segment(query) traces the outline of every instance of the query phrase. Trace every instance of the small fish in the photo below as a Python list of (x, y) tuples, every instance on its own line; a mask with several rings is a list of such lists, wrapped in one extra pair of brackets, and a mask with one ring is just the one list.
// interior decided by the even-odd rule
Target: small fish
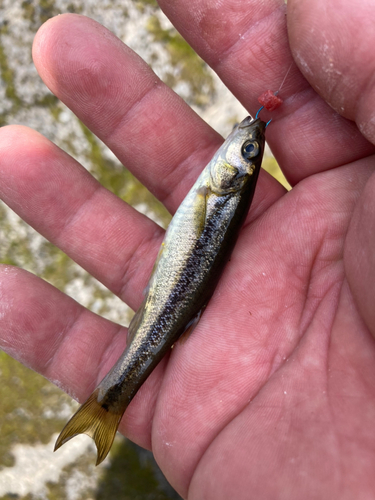
[(94, 439), (97, 449), (97, 465), (102, 462), (110, 450), (119, 424), (124, 412), (140, 387), (163, 357), (184, 332), (191, 331), (195, 326), (214, 291), (222, 271), (230, 256), (242, 224), (246, 218), (253, 196), (262, 160), (265, 143), (265, 122), (248, 117), (236, 126), (201, 174), (176, 212), (166, 232), (142, 303), (132, 320), (129, 327), (127, 347), (117, 362), (91, 395), (67, 423), (56, 441), (55, 450), (77, 434), (85, 433)]

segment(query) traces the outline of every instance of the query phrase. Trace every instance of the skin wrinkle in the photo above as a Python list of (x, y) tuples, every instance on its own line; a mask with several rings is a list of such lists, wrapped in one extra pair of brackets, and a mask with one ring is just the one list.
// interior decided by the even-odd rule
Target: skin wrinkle
[[(373, 233), (370, 229), (373, 225), (373, 219), (371, 215), (374, 207), (373, 201), (374, 197), (375, 179), (375, 174), (373, 173), (374, 163), (372, 160), (371, 165), (371, 174), (365, 187), (362, 191), (362, 195), (357, 204), (348, 232), (345, 244), (345, 266), (347, 273), (351, 292), (358, 311), (362, 313), (363, 319), (373, 335), (375, 334), (374, 325), (374, 308), (371, 299), (373, 296), (373, 283), (372, 281), (369, 289), (366, 294), (361, 291), (360, 286), (363, 281), (368, 281), (373, 273), (375, 261), (373, 257), (373, 251), (369, 249), (373, 248)], [(358, 241), (358, 248), (355, 247), (355, 241)]]
[[(281, 116), (281, 120), (287, 119), (292, 116), (294, 117), (298, 113), (304, 115), (311, 105), (314, 100), (321, 101), (320, 97), (313, 89), (309, 88), (303, 88), (297, 93), (292, 94), (284, 99), (284, 104), (286, 103), (290, 106), (285, 106), (283, 109), (283, 115)], [(292, 107), (295, 102), (296, 106)], [(280, 117), (275, 118), (280, 120)]]
[[(352, 120), (353, 118), (359, 127), (361, 123), (361, 128), (371, 123), (371, 120), (375, 115), (373, 112), (371, 117), (368, 119), (364, 123), (359, 120), (359, 116), (361, 115), (361, 107), (368, 112), (368, 105), (366, 105), (366, 101), (368, 102), (371, 91), (375, 92), (375, 74), (371, 73), (373, 74), (369, 74), (367, 79), (361, 87), (358, 92), (358, 99), (355, 101), (357, 105), (353, 115)], [(374, 134), (370, 134), (368, 138), (370, 141), (374, 141)], [(363, 101), (364, 105), (361, 105)]]
[[(300, 320), (300, 330), (306, 331), (314, 318), (318, 307), (333, 286), (342, 280), (344, 274), (343, 257), (341, 256), (339, 260), (335, 262), (338, 264), (341, 263), (341, 268), (340, 277), (337, 277), (335, 281), (330, 285), (323, 295), (318, 296), (314, 295), (312, 290), (313, 286), (311, 284), (315, 277), (316, 279), (316, 273), (313, 272), (316, 271), (316, 263), (321, 261), (319, 254), (323, 251), (323, 247), (325, 242), (324, 235), (322, 235), (319, 246), (314, 253), (312, 257), (311, 264), (311, 271), (309, 275), (308, 284), (306, 289), (306, 293), (305, 302), (302, 309), (305, 313), (305, 317), (308, 310), (309, 312), (310, 321), (302, 316)], [(312, 302), (311, 301), (312, 296), (315, 299), (316, 305), (313, 309), (307, 308), (307, 304)], [(318, 271), (319, 275), (322, 271), (321, 267)], [(318, 303), (316, 300), (318, 297), (321, 299)], [(302, 326), (305, 321), (307, 321), (306, 326)], [(325, 234), (328, 230), (326, 227)]]
[[(267, 381), (278, 370), (280, 370), (285, 363), (288, 362), (289, 357), (292, 355), (295, 346), (291, 341), (288, 351), (281, 351), (281, 349), (275, 349), (272, 355), (272, 343), (269, 342), (270, 336), (266, 335), (265, 337), (264, 346), (270, 356), (269, 369), (266, 379)], [(298, 304), (296, 300), (286, 308), (279, 310), (278, 314), (280, 318), (285, 315), (289, 315), (290, 308)], [(251, 401), (255, 398), (251, 397)], [(275, 311), (275, 316), (277, 313)], [(290, 326), (290, 320), (289, 323)]]
[[(81, 328), (80, 325), (81, 322), (85, 323), (85, 318), (87, 314), (97, 316), (78, 304), (79, 308), (79, 312), (75, 320), (71, 324), (65, 335), (62, 339), (59, 346), (56, 350), (54, 356), (54, 360), (57, 366), (61, 363), (66, 364), (66, 355), (65, 351), (66, 345), (70, 345), (72, 343), (72, 339), (76, 337)], [(120, 325), (116, 325), (108, 320), (109, 325), (118, 327), (115, 334), (107, 336), (107, 346), (101, 354), (98, 366), (98, 371), (96, 369), (97, 377), (100, 377), (99, 373), (102, 366), (106, 360), (106, 354), (111, 351), (111, 346), (113, 350), (113, 339), (125, 328)], [(82, 401), (82, 386), (79, 382), (78, 384), (80, 396), (75, 395), (75, 399), (78, 401)], [(47, 366), (47, 376), (53, 378), (54, 378), (54, 371)], [(88, 385), (90, 388), (95, 380), (94, 378)], [(84, 349), (84, 355), (86, 355), (86, 349)], [(87, 387), (85, 387), (85, 392), (87, 391)]]
[[(328, 374), (329, 372), (328, 365), (329, 367), (329, 361), (330, 351), (327, 345), (327, 349), (323, 352), (326, 352), (325, 360), (325, 364), (327, 368), (326, 371), (321, 370), (321, 373)], [(304, 334), (300, 338), (300, 340), (296, 348), (296, 352), (298, 352), (298, 349), (301, 348), (301, 341), (307, 334), (312, 325), (312, 321), (306, 326)], [(325, 376), (324, 378), (326, 382), (325, 389), (325, 400), (328, 401), (328, 376)], [(333, 283), (331, 287), (327, 290), (325, 295), (329, 295), (330, 291), (337, 283)], [(330, 421), (332, 422), (334, 421), (332, 413), (331, 408), (329, 408)], [(336, 310), (339, 305), (340, 293), (338, 290), (337, 295), (337, 305)], [(330, 326), (325, 324), (327, 332), (330, 331)], [(327, 343), (330, 344), (330, 335), (327, 335)], [(333, 312), (332, 317), (332, 324), (335, 319), (335, 315)], [(297, 403), (301, 406), (301, 399), (299, 399)], [(336, 433), (334, 437), (335, 438), (337, 443), (338, 441)], [(312, 422), (316, 422), (316, 418), (314, 417)], [(342, 285), (340, 285), (340, 291), (342, 290)], [(308, 397), (305, 401), (309, 401)]]
[[(303, 116), (309, 116), (309, 109), (312, 104), (312, 100), (307, 99), (301, 106), (293, 107), (291, 112), (285, 117), (277, 117), (274, 121), (279, 121), (280, 125), (283, 123), (284, 119), (289, 117), (291, 115), (298, 118), (297, 113)], [(337, 155), (330, 157), (331, 163), (327, 166), (326, 170), (334, 169), (348, 164), (347, 159), (343, 158), (341, 162), (337, 160), (336, 161)], [(352, 156), (350, 159), (350, 164), (363, 158), (374, 156), (373, 148), (370, 149), (366, 155), (360, 149), (356, 150), (357, 154)], [(301, 181), (300, 175), (294, 180), (292, 176), (285, 171), (282, 164), (281, 167), (289, 183), (294, 186)], [(300, 160), (297, 154), (298, 148), (290, 148), (289, 153), (292, 157), (288, 160), (293, 162), (293, 158), (298, 163)], [(313, 97), (317, 102), (321, 103), (321, 97), (310, 89), (311, 90), (302, 91), (300, 95), (306, 92), (310, 94), (313, 93)], [(353, 122), (354, 139), (357, 139), (358, 131)], [(280, 153), (279, 148), (271, 148), (276, 157)], [(320, 157), (317, 151), (314, 159), (317, 163)], [(290, 100), (294, 100), (297, 94), (295, 94), (288, 98)], [(347, 120), (341, 117), (335, 113), (339, 120)], [(304, 141), (309, 140), (309, 136), (304, 135)], [(272, 130), (270, 130), (271, 140), (272, 143)], [(331, 109), (327, 104), (326, 109)], [(312, 146), (311, 151), (315, 151)], [(342, 138), (339, 142), (343, 143)], [(310, 144), (314, 144), (312, 140)], [(315, 173), (319, 175), (319, 171)]]
[[(269, 41), (269, 46), (267, 46), (267, 40), (260, 46), (255, 45), (256, 52), (250, 57), (247, 59), (261, 59), (264, 61), (264, 65), (271, 70), (274, 66), (274, 62), (269, 55), (273, 53), (274, 41)], [(217, 63), (214, 69), (219, 75), (222, 68), (222, 73), (221, 78), (232, 91), (234, 90), (230, 84), (225, 77), (226, 67), (229, 63), (230, 57), (233, 54), (236, 59), (236, 50), (232, 50), (226, 53), (226, 58)], [(276, 17), (276, 15), (280, 9), (284, 9), (284, 5), (275, 10), (260, 21), (250, 27), (249, 31), (256, 26), (258, 27), (262, 25), (263, 21), (267, 21), (272, 16)], [(289, 57), (288, 64), (286, 62), (284, 66), (288, 67), (291, 60), (289, 53), (284, 55)], [(277, 114), (277, 116), (283, 115), (285, 107), (283, 106), (281, 110)], [(249, 106), (248, 100), (241, 100), (245, 107)], [(245, 81), (249, 78), (246, 70), (244, 81)], [(253, 49), (251, 47), (247, 47), (246, 53), (248, 56), (248, 51)], [(237, 45), (238, 41), (237, 39), (233, 45)], [(268, 26), (266, 33), (270, 31)], [(289, 79), (293, 75), (288, 75)], [(280, 76), (281, 80), (284, 76)], [(284, 89), (284, 95), (285, 93), (285, 87)]]
[[(241, 27), (241, 36), (237, 37), (233, 37), (234, 39), (233, 41), (227, 48), (220, 52), (220, 56), (215, 56), (215, 51), (210, 47), (210, 54), (209, 58), (210, 66), (220, 67), (229, 57), (233, 53), (237, 47), (238, 43), (240, 43), (247, 38), (248, 34), (252, 32), (256, 28), (263, 25), (265, 23), (273, 16), (281, 10), (285, 10), (285, 5), (281, 4), (270, 12), (255, 22), (256, 23), (252, 22), (252, 19), (249, 19), (249, 25), (244, 31)], [(204, 40), (205, 37), (201, 35)]]
[(64, 219), (64, 224), (60, 230), (57, 233), (54, 239), (57, 241), (64, 240), (64, 233), (69, 234), (71, 227), (74, 227), (75, 223), (80, 221), (82, 214), (88, 213), (87, 205), (91, 205), (98, 194), (102, 194), (105, 190), (106, 191), (104, 187), (98, 183), (97, 184), (93, 192), (91, 192), (89, 196), (84, 198), (83, 202), (81, 204), (69, 217)]
[[(158, 225), (154, 233), (150, 235), (147, 232), (138, 244), (136, 249), (125, 263), (125, 264), (121, 279), (119, 281), (120, 288), (119, 289), (118, 295), (123, 301), (127, 295), (128, 287), (130, 291), (134, 287), (133, 283), (133, 277), (136, 281), (138, 278), (139, 265), (144, 268), (144, 262), (150, 262), (149, 271), (144, 275), (149, 277), (144, 280), (143, 287), (139, 287), (137, 282), (137, 288), (144, 289), (148, 282), (153, 265), (153, 260), (148, 258), (142, 257), (150, 255), (150, 249), (154, 254), (154, 250), (159, 248), (164, 237), (165, 231), (161, 228)], [(138, 307), (143, 298), (139, 297), (137, 300), (137, 307)], [(155, 257), (156, 259), (157, 252), (155, 252)], [(138, 293), (136, 294), (140, 296), (142, 294)]]
[[(264, 24), (267, 24), (268, 20), (278, 15), (281, 10), (286, 12), (286, 6), (283, 4), (271, 11), (271, 12), (254, 23), (250, 23), (246, 30), (241, 35), (239, 38), (235, 38), (232, 44), (226, 49), (220, 53), (220, 59), (214, 60), (213, 63), (216, 72), (216, 68), (220, 69), (221, 66), (225, 66), (227, 62), (231, 55), (237, 51), (237, 46), (242, 43), (246, 43), (246, 39), (249, 33), (251, 34), (255, 29), (260, 27)], [(269, 32), (269, 26), (267, 26), (267, 32)], [(259, 50), (259, 47), (256, 48)]]
[[(329, 393), (331, 393), (329, 381), (330, 381), (331, 373), (330, 364), (332, 356), (332, 352), (331, 349), (328, 349), (327, 356), (326, 371), (327, 375), (325, 388), (327, 405), (332, 424), (331, 425), (331, 429), (333, 429), (333, 437), (335, 441), (335, 445), (337, 450), (336, 456), (340, 458), (338, 462), (338, 468), (337, 475), (339, 476), (338, 483), (338, 487), (342, 492), (344, 489), (344, 479), (345, 475), (344, 466), (344, 461), (343, 457), (345, 456), (342, 445), (342, 437), (340, 433), (337, 425), (334, 425), (335, 421), (335, 412), (333, 407), (334, 403), (334, 399), (329, 398)], [(340, 296), (344, 289), (347, 284), (347, 280), (344, 278), (341, 288), (340, 293)], [(337, 307), (339, 308), (340, 297), (338, 297), (338, 302)]]
[[(315, 309), (313, 313), (311, 314), (311, 318), (309, 322), (303, 328), (301, 325), (301, 321), (299, 327), (297, 327), (300, 333), (297, 341), (296, 345), (292, 347), (290, 352), (286, 355), (286, 359), (282, 358), (280, 361), (278, 368), (273, 371), (272, 375), (282, 368), (282, 367), (290, 358), (294, 354), (292, 353), (298, 350), (302, 342), (304, 337), (308, 334), (309, 329), (311, 328), (312, 324), (316, 319), (316, 313), (319, 307), (323, 300), (322, 300)], [(323, 299), (330, 294), (331, 290), (337, 285), (337, 282), (333, 282), (327, 289), (321, 297)], [(324, 328), (328, 331), (329, 327)], [(310, 288), (308, 286), (308, 291)], [(334, 313), (332, 316), (334, 317)]]
[[(268, 373), (272, 373), (271, 377), (265, 376), (255, 392), (250, 397), (249, 401), (246, 401), (243, 406), (239, 408), (236, 414), (222, 424), (216, 433), (209, 442), (208, 441), (200, 457), (196, 460), (190, 480), (188, 481), (187, 492), (188, 490), (187, 498), (189, 498), (189, 492), (195, 473), (199, 469), (199, 465), (202, 461), (207, 451), (215, 441), (218, 436), (222, 433), (224, 429), (230, 425), (244, 410), (250, 403), (254, 401), (265, 386), (282, 368), (289, 360), (289, 354), (284, 359), (280, 359), (278, 368), (273, 367), (272, 359), (270, 357)], [(299, 347), (303, 341), (309, 328), (311, 327), (311, 323), (309, 323), (299, 337), (296, 345), (291, 349), (291, 353), (298, 351)], [(326, 291), (323, 297), (329, 294), (332, 288), (338, 284), (334, 282)], [(330, 331), (330, 326), (326, 326), (326, 330)], [(332, 323), (334, 320), (334, 314), (332, 314)], [(315, 316), (314, 314), (312, 321), (316, 320)], [(300, 404), (299, 400), (296, 404)]]
[[(96, 378), (87, 393), (88, 396), (92, 391), (102, 379), (108, 370), (114, 363), (118, 358), (120, 353), (124, 349), (126, 344), (122, 346), (122, 350), (118, 350), (118, 344), (122, 338), (126, 335), (127, 329), (120, 325), (119, 326), (116, 333), (112, 336), (111, 341), (103, 352), (98, 365), (97, 374)], [(119, 353), (116, 356), (116, 351)], [(111, 360), (114, 358), (114, 361)]]
[[(217, 134), (218, 140), (213, 145), (211, 137), (209, 138), (207, 133), (207, 140), (205, 135), (202, 141), (209, 144), (204, 146), (200, 143), (194, 143), (193, 149), (189, 151), (188, 155), (177, 163), (163, 178), (156, 191), (152, 190), (155, 195), (166, 207), (172, 214), (177, 210), (179, 204), (188, 190), (188, 186), (184, 188), (184, 195), (179, 194), (179, 199), (177, 202), (173, 199), (178, 188), (183, 184), (187, 184), (186, 171), (190, 173), (191, 169), (187, 168), (195, 155), (206, 157), (205, 151), (211, 152), (207, 157), (207, 163), (223, 141), (219, 134)], [(151, 88), (136, 102), (131, 107), (121, 118), (120, 122), (116, 125), (115, 129), (106, 139), (107, 146), (112, 144), (116, 135), (120, 135), (121, 128), (132, 121), (132, 116), (137, 117), (141, 111), (141, 107), (146, 106), (148, 98), (152, 99), (153, 90), (158, 90), (164, 93), (166, 89), (164, 84), (160, 85)], [(194, 183), (199, 174), (195, 174), (191, 184)], [(134, 171), (135, 176), (142, 181), (141, 177)], [(214, 131), (207, 124), (207, 129), (211, 129), (211, 136)], [(184, 175), (177, 175), (181, 170)], [(205, 165), (201, 165), (203, 170)], [(119, 156), (121, 162), (121, 153)]]
[[(331, 330), (339, 304), (340, 292), (340, 291), (342, 287), (342, 279), (334, 282), (325, 290), (321, 297), (322, 299), (317, 309), (316, 310), (317, 312), (320, 305), (324, 302), (324, 298), (330, 295), (331, 291), (336, 295), (334, 308), (332, 308), (331, 319), (331, 324), (327, 325), (325, 322), (324, 326), (324, 330)], [(311, 325), (311, 321), (310, 323), (305, 330), (305, 334), (307, 330)], [(335, 294), (334, 291), (335, 288), (339, 288)], [(331, 300), (331, 304), (333, 303)]]
[[(251, 78), (253, 83), (251, 84), (255, 87), (252, 92), (248, 96), (245, 92), (243, 97), (239, 99), (245, 108), (251, 111), (252, 109), (255, 112), (259, 109), (260, 105), (256, 97), (260, 93), (264, 91), (264, 87), (260, 88), (258, 82), (258, 74), (250, 75), (247, 69), (252, 60), (261, 58), (269, 61), (269, 67), (272, 67), (273, 62), (266, 50), (265, 46), (257, 46), (253, 47), (247, 48), (245, 61), (240, 61), (241, 65), (238, 71), (238, 78), (234, 82), (232, 79), (232, 73), (229, 73), (227, 68), (237, 62), (238, 57), (236, 53), (233, 54), (234, 63), (226, 60), (221, 62), (214, 67), (215, 72), (217, 72), (227, 87), (235, 94), (239, 92), (238, 87), (242, 85), (242, 93), (248, 85), (249, 78)], [(285, 107), (284, 106), (277, 111), (277, 115), (283, 115)], [(274, 82), (263, 84), (263, 85), (272, 87), (276, 84)], [(286, 95), (285, 88), (282, 96)], [(283, 79), (283, 75), (280, 75), (279, 79)], [(284, 65), (287, 67), (289, 61)], [(227, 59), (229, 59), (229, 55), (228, 53)]]
[[(187, 494), (186, 498), (189, 498), (189, 493), (191, 484), (192, 484), (195, 473), (199, 470), (199, 466), (205, 456), (207, 451), (211, 446), (219, 435), (223, 432), (223, 430), (231, 424), (243, 411), (256, 397), (263, 388), (268, 381), (267, 377), (265, 377), (261, 384), (259, 384), (258, 388), (249, 401), (244, 401), (243, 407), (239, 407), (238, 412), (230, 417), (229, 420), (223, 421), (221, 426), (216, 426), (216, 433), (212, 435), (210, 441), (207, 440), (205, 447), (201, 448), (201, 453), (199, 457), (195, 460), (194, 465), (191, 469), (191, 473), (190, 477), (187, 482)], [(152, 435), (154, 434), (153, 427), (152, 431)], [(269, 370), (271, 372), (271, 365)]]
[[(309, 94), (313, 95), (316, 92), (312, 92), (311, 89), (306, 88), (301, 90), (297, 93), (290, 95), (285, 98), (283, 97), (283, 105), (285, 105), (282, 115), (278, 114), (274, 117), (272, 117), (272, 122), (277, 123), (275, 122), (283, 123), (284, 120), (289, 120), (290, 116), (294, 116), (296, 112), (299, 112), (304, 109), (302, 108), (307, 105), (311, 105), (311, 100), (308, 96), (306, 99), (306, 102), (299, 104), (295, 107), (293, 107), (294, 102), (305, 94)], [(317, 98), (320, 99), (318, 95), (317, 94)]]
[(109, 134), (107, 136), (103, 135), (103, 141), (108, 145), (112, 143), (112, 139), (117, 135), (121, 135), (121, 130), (124, 124), (131, 123), (132, 119), (132, 115), (137, 116), (139, 112), (138, 109), (143, 106), (145, 101), (152, 97), (155, 92), (163, 91), (164, 84), (160, 80), (155, 73), (152, 73), (153, 77), (153, 82), (150, 81), (150, 86), (146, 90), (137, 100), (133, 102), (129, 108), (119, 117), (117, 121), (112, 127)]
[[(282, 359), (278, 368), (273, 370), (272, 374), (270, 378), (265, 377), (262, 383), (250, 399), (250, 400), (246, 402), (232, 418), (224, 424), (216, 434), (210, 441), (205, 448), (198, 461), (197, 460), (193, 469), (193, 472), (188, 482), (187, 490), (187, 494), (186, 498), (190, 498), (190, 488), (193, 481), (195, 475), (200, 468), (200, 464), (203, 460), (206, 454), (208, 449), (213, 445), (217, 437), (223, 432), (225, 428), (229, 427), (233, 421), (237, 419), (247, 407), (253, 403), (266, 385), (271, 381), (269, 380), (276, 377), (278, 373), (290, 360), (289, 356), (287, 356), (286, 359)], [(298, 351), (305, 337), (307, 330), (307, 328), (304, 333), (300, 335), (296, 346), (292, 349), (292, 353)], [(272, 408), (280, 409), (280, 405), (273, 405)], [(296, 402), (296, 405), (300, 405), (301, 401), (300, 400)], [(272, 363), (270, 363), (270, 372), (272, 368)], [(290, 420), (288, 425), (291, 425)], [(310, 326), (308, 324), (308, 329)], [(329, 293), (329, 290), (326, 292)], [(328, 358), (328, 355), (325, 357)]]
[[(146, 244), (150, 243), (156, 238), (156, 234), (159, 238), (162, 230), (155, 224), (156, 229), (154, 234), (150, 235), (147, 232), (142, 239), (137, 244), (130, 258), (131, 259), (124, 259), (123, 270), (121, 274), (121, 278), (116, 279), (116, 281), (110, 284), (99, 278), (98, 279), (115, 294), (123, 300), (125, 296), (125, 289), (129, 284), (129, 279), (128, 274), (134, 259), (137, 262), (139, 258), (139, 253), (145, 244), (148, 248), (152, 248)], [(74, 227), (75, 223), (80, 221), (81, 214), (88, 212), (87, 208), (88, 204), (92, 204), (96, 196), (101, 194), (107, 190), (100, 185), (98, 185), (96, 189), (90, 194), (89, 198), (85, 198), (84, 202), (80, 207), (69, 219), (64, 225), (56, 238), (56, 241), (64, 241), (64, 234), (68, 234), (71, 227)], [(129, 209), (136, 210), (126, 204)], [(141, 255), (149, 252), (142, 251)], [(146, 217), (141, 214), (138, 214), (142, 217)]]
[(54, 371), (49, 369), (56, 360), (59, 357), (60, 351), (65, 344), (65, 341), (69, 341), (71, 331), (74, 327), (77, 322), (79, 321), (85, 310), (84, 308), (78, 310), (78, 314), (62, 331), (59, 336), (58, 344), (55, 348), (53, 354), (46, 361), (43, 365), (43, 369), (47, 375), (51, 371), (51, 375)]
[[(187, 182), (187, 174), (190, 181), (190, 163), (194, 163), (194, 156), (201, 156), (209, 158), (204, 165), (202, 161), (202, 170), (209, 162), (212, 157), (223, 141), (222, 139), (217, 145), (210, 144), (204, 148), (200, 147), (194, 147), (187, 157), (178, 164), (175, 169), (170, 171), (165, 178), (166, 182), (165, 184), (168, 185), (170, 177), (175, 177), (172, 187), (160, 197), (159, 194), (158, 199), (167, 207), (177, 207), (171, 212), (172, 216), (177, 209), (179, 204), (187, 193), (198, 177), (199, 173), (192, 178), (191, 182)], [(184, 192), (184, 194), (180, 195), (178, 200), (173, 200), (176, 192)], [(182, 171), (182, 175), (176, 177), (176, 172)]]
[[(87, 310), (83, 306), (79, 306), (78, 313), (77, 315), (66, 330), (65, 334), (60, 341), (59, 345), (55, 351), (53, 356), (53, 360), (59, 362), (57, 359), (64, 350), (66, 344), (71, 343), (71, 337), (75, 335), (78, 323), (79, 323)], [(44, 368), (49, 372), (50, 363), (44, 364)], [(51, 374), (54, 372), (51, 370)]]

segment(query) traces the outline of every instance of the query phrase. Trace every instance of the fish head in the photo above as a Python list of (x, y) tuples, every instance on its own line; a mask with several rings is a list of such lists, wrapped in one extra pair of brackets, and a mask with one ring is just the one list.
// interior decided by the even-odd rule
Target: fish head
[(235, 127), (216, 154), (211, 163), (210, 172), (211, 190), (219, 195), (223, 195), (243, 190), (252, 179), (257, 179), (264, 152), (265, 144), (265, 133), (266, 123), (259, 119), (254, 119), (248, 117)]

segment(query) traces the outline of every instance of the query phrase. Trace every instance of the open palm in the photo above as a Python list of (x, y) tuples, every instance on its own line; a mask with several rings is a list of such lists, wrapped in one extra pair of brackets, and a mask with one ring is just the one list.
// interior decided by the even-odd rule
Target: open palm
[[(290, 65), (293, 56), (309, 83), (293, 65), (283, 89), (284, 105), (273, 114), (273, 123), (267, 130), (267, 138), (293, 189), (289, 193), (262, 171), (250, 214), (222, 279), (194, 334), (164, 359), (137, 394), (124, 416), (120, 429), (138, 444), (152, 449), (163, 472), (182, 496), (191, 499), (237, 499), (366, 498), (375, 490), (375, 344), (375, 277), (375, 200), (374, 153), (375, 131), (373, 33), (374, 6), (370, 0), (354, 5), (343, 0), (288, 1), (288, 34), (283, 0), (256, 1), (162, 0), (159, 4), (190, 43), (211, 66), (252, 114), (257, 109), (257, 96), (268, 88), (276, 89)], [(220, 143), (222, 139), (153, 74), (149, 67), (102, 26), (86, 18), (69, 14), (49, 20), (40, 30), (34, 44), (34, 61), (43, 80), (173, 213)], [(66, 252), (135, 310), (139, 304), (163, 235), (160, 228), (102, 187), (84, 168), (38, 133), (13, 125), (0, 130), (0, 193), (3, 200), (31, 225)], [(82, 402), (120, 356), (126, 342), (126, 330), (92, 313), (46, 283), (20, 269), (0, 266), (0, 345), (14, 357), (56, 382)]]

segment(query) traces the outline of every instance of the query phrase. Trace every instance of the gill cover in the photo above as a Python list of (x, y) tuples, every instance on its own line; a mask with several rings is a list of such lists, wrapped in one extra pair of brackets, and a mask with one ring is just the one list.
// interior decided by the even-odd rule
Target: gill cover
[(248, 116), (237, 126), (233, 130), (217, 153), (215, 160), (211, 162), (210, 177), (212, 191), (218, 195), (224, 195), (239, 191), (244, 187), (260, 163), (262, 159), (265, 141), (264, 132), (266, 124), (258, 118), (253, 120)]

